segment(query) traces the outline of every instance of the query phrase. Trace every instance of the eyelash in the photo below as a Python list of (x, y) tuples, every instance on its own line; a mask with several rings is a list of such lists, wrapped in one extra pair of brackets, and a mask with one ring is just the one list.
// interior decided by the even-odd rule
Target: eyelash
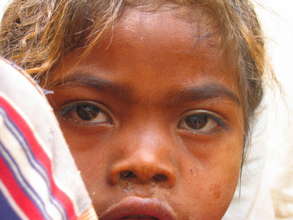
[[(217, 114), (209, 111), (203, 110), (191, 110), (183, 116), (183, 117), (179, 122), (178, 127), (180, 130), (184, 130), (193, 134), (202, 134), (207, 135), (218, 132), (222, 129), (227, 129), (228, 127), (224, 119)], [(189, 117), (193, 117), (191, 116), (199, 117), (198, 119), (202, 119), (200, 117), (204, 117), (205, 121), (203, 126), (197, 129), (193, 128), (191, 128), (186, 121)], [(215, 123), (211, 125), (214, 127), (205, 130), (204, 128), (211, 123)], [(195, 125), (197, 125), (197, 122), (195, 122)]]
[[(63, 119), (71, 121), (77, 124), (89, 126), (112, 125), (113, 121), (111, 117), (98, 103), (91, 101), (76, 101), (63, 106), (60, 111), (60, 114)], [(227, 125), (223, 119), (217, 114), (209, 111), (203, 110), (191, 110), (186, 113), (180, 120), (178, 124), (178, 128), (193, 134), (200, 134), (207, 135), (212, 134), (223, 129), (227, 129)], [(97, 121), (92, 121), (94, 119)]]
[[(77, 102), (72, 102), (66, 105), (62, 106), (61, 111), (60, 109), (60, 114), (63, 119), (72, 121), (75, 123), (83, 125), (91, 125), (95, 126), (100, 125), (112, 125), (113, 123), (112, 117), (97, 103), (92, 101), (75, 101)], [(92, 121), (91, 120), (99, 118), (100, 115), (100, 120), (101, 120), (101, 116), (104, 121)], [(81, 114), (83, 114), (83, 117), (93, 117), (93, 119), (89, 118), (83, 120)], [(86, 114), (85, 110), (89, 111)]]

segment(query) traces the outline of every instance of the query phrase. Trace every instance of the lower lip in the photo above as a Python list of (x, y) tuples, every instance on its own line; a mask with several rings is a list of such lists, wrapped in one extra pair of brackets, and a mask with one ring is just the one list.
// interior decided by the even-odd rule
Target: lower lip
[(145, 218), (143, 217), (135, 218), (129, 217), (130, 218), (127, 217), (120, 219), (123, 220), (157, 220), (157, 218), (156, 218), (148, 217), (150, 218), (146, 217)]
[(118, 203), (113, 205), (109, 208), (101, 215), (100, 220), (176, 220), (175, 215), (173, 209), (166, 203), (160, 200), (156, 199), (147, 198), (133, 197), (127, 197)]

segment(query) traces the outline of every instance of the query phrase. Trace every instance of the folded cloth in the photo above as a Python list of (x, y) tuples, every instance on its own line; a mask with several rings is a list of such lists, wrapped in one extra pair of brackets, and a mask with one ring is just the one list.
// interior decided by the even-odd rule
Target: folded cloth
[(7, 61), (0, 59), (0, 219), (11, 220), (45, 220), (49, 219), (56, 220), (96, 220), (97, 218), (90, 199), (80, 175), (76, 167), (67, 145), (53, 113), (42, 91), (31, 78)]

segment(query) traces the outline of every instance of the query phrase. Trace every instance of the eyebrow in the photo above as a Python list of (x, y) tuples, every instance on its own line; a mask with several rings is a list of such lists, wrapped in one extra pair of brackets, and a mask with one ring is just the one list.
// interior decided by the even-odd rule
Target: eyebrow
[[(185, 88), (178, 90), (170, 91), (166, 96), (165, 100), (166, 105), (175, 105), (181, 103), (192, 101), (202, 101), (210, 99), (223, 98), (227, 99), (233, 102), (238, 105), (241, 105), (241, 101), (236, 93), (222, 85), (217, 83), (206, 83), (199, 86), (193, 86)], [(112, 82), (112, 81), (88, 74), (89, 73), (77, 72), (79, 73), (74, 73), (60, 81), (55, 82), (51, 87), (68, 86), (73, 86), (78, 85), (83, 86), (90, 87), (97, 90), (103, 90), (113, 94), (118, 98), (128, 102), (135, 102), (134, 93), (130, 87)]]
[(63, 79), (52, 84), (52, 88), (64, 87), (69, 86), (79, 86), (90, 87), (96, 90), (105, 91), (114, 94), (120, 98), (124, 100), (126, 99), (130, 99), (130, 97), (132, 92), (130, 88), (124, 85), (120, 85), (109, 80), (101, 78), (96, 76), (92, 76), (91, 74), (82, 72), (77, 72), (79, 73), (74, 73), (67, 77), (63, 78)]
[(188, 87), (183, 89), (176, 92), (170, 92), (167, 96), (170, 101), (172, 105), (179, 103), (191, 101), (202, 101), (210, 99), (220, 98), (224, 98), (229, 100), (238, 105), (241, 105), (241, 102), (238, 96), (238, 95), (231, 90), (220, 84), (216, 83), (207, 83), (202, 85), (194, 87), (195, 86)]

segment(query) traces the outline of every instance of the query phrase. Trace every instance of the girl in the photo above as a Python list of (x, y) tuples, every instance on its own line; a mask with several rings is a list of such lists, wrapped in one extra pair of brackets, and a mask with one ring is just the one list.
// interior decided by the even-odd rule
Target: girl
[(14, 0), (6, 12), (1, 28), (0, 49), (2, 55), (22, 67), (38, 81), (42, 87), (52, 91), (48, 98), (82, 175), (100, 219), (105, 220), (123, 219), (214, 220), (222, 218), (232, 198), (239, 176), (250, 125), (253, 121), (254, 113), (262, 98), (262, 81), (265, 67), (263, 38), (254, 10), (248, 0), (117, 0)]

